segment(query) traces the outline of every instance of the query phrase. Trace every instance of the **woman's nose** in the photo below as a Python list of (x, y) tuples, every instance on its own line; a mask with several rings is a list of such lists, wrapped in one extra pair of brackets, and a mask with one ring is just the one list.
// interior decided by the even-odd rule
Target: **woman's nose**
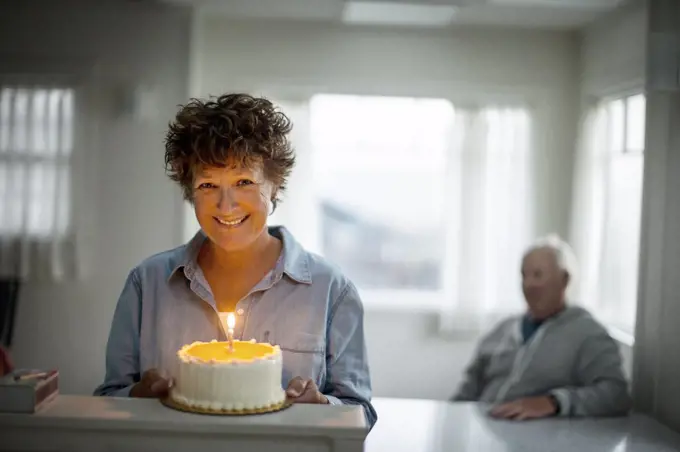
[(233, 211), (238, 204), (235, 199), (234, 192), (231, 187), (222, 187), (220, 190), (220, 194), (217, 207), (218, 207), (219, 211), (227, 213)]

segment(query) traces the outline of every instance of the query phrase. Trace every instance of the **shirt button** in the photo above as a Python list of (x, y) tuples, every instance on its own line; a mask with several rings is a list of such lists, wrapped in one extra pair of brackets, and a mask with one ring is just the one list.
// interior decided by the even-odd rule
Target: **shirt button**
[(244, 310), (241, 308), (239, 308), (236, 312), (238, 313), (236, 314), (240, 316), (244, 314)]

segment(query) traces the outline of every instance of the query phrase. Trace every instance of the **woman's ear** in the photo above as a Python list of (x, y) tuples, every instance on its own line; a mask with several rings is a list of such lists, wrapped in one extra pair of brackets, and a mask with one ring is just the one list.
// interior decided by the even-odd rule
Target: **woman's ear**
[(272, 185), (272, 186), (270, 198), (270, 202), (272, 206), (271, 210), (270, 215), (273, 214), (277, 207), (278, 203), (278, 197), (279, 187), (278, 187), (273, 184)]
[(268, 215), (272, 215), (276, 209), (278, 201), (277, 195), (278, 191), (270, 182), (268, 182), (261, 187), (260, 194), (263, 200), (268, 206)]

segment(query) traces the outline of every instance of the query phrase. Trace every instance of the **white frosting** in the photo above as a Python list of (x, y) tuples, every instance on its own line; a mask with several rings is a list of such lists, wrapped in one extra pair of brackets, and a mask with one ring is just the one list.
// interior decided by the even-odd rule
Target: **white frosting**
[(224, 410), (262, 409), (282, 403), (285, 399), (285, 391), (281, 388), (282, 366), (282, 355), (278, 346), (274, 346), (274, 354), (258, 359), (227, 362), (205, 362), (188, 356), (186, 350), (195, 343), (184, 347), (178, 353), (178, 373), (175, 377), (175, 383), (170, 393), (174, 400), (184, 405), (205, 409)]

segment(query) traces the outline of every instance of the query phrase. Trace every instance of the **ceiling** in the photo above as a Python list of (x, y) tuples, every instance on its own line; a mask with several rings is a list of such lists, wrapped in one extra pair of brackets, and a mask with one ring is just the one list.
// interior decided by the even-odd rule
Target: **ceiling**
[[(601, 15), (620, 6), (626, 0), (348, 0), (162, 0), (171, 3), (194, 6), (213, 15), (221, 15), (228, 19), (277, 20), (287, 20), (347, 23), (349, 7), (362, 7), (361, 21), (352, 23), (380, 25), (425, 27), (429, 28), (452, 27), (459, 25), (476, 25), (552, 29), (576, 29), (586, 25)], [(444, 15), (452, 20), (442, 19)], [(454, 7), (456, 12), (447, 10)], [(431, 19), (435, 19), (431, 24), (427, 21)]]

